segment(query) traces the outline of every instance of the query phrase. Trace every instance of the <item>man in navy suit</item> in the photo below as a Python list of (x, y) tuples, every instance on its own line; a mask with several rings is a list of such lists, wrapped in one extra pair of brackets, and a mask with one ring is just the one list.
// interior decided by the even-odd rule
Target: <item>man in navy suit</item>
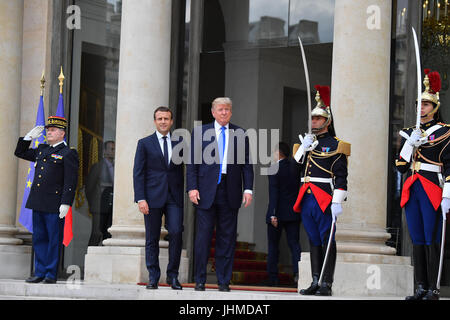
[(183, 289), (178, 280), (178, 271), (180, 263), (182, 247), (183, 217), (183, 164), (176, 165), (172, 160), (172, 150), (178, 142), (171, 141), (170, 130), (173, 124), (172, 111), (166, 107), (158, 107), (154, 113), (155, 133), (138, 141), (133, 170), (133, 176), (135, 199), (141, 212), (144, 216), (146, 235), (146, 263), (149, 274), (149, 283), (146, 289), (157, 289), (160, 276), (159, 257), (159, 243), (163, 213), (165, 216), (165, 220), (170, 237), (169, 244), (169, 260), (167, 268), (167, 283), (175, 290)]
[(243, 129), (230, 123), (232, 112), (232, 101), (228, 98), (217, 98), (213, 101), (211, 109), (215, 122), (194, 128), (191, 138), (191, 162), (187, 166), (187, 189), (191, 202), (195, 204), (196, 209), (196, 230), (194, 255), (195, 259), (195, 278), (196, 284), (195, 291), (205, 291), (206, 271), (214, 227), (216, 227), (215, 262), (216, 273), (220, 291), (230, 291), (229, 284), (231, 280), (237, 233), (237, 224), (238, 210), (243, 202), (247, 208), (252, 202), (253, 168), (250, 162), (248, 139)]
[(269, 182), (269, 202), (266, 217), (268, 240), (268, 252), (267, 271), (269, 275), (269, 285), (273, 286), (279, 284), (278, 272), (279, 242), (283, 228), (286, 233), (287, 240), (291, 253), (291, 258), (295, 280), (298, 275), (298, 262), (300, 259), (301, 249), (299, 241), (299, 233), (301, 220), (301, 216), (293, 210), (300, 186), (300, 165), (290, 157), (290, 149), (288, 144), (281, 141), (273, 154), (277, 163), (272, 166), (273, 172), (268, 176)]

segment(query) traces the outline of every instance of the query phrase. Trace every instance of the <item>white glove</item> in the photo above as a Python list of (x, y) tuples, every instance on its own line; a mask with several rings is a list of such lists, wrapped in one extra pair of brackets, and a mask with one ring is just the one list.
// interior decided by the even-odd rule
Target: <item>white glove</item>
[(331, 210), (333, 221), (334, 222), (335, 222), (337, 217), (343, 213), (342, 205), (339, 203), (332, 203), (331, 206)]
[(60, 213), (59, 216), (61, 219), (65, 217), (67, 214), (69, 210), (70, 206), (65, 204), (61, 204), (59, 210)]
[(311, 134), (305, 134), (305, 136), (303, 140), (303, 144), (305, 151), (310, 151), (309, 149), (313, 144), (315, 140), (315, 135)]
[(407, 140), (408, 144), (409, 144), (414, 147), (418, 147), (424, 143), (421, 131), (416, 129), (415, 129)]
[(443, 197), (442, 199), (441, 206), (442, 212), (442, 216), (444, 221), (446, 220), (446, 216), (450, 209), (450, 198)]
[(40, 136), (43, 130), (44, 130), (44, 126), (36, 126), (25, 135), (24, 140), (29, 141), (35, 139)]

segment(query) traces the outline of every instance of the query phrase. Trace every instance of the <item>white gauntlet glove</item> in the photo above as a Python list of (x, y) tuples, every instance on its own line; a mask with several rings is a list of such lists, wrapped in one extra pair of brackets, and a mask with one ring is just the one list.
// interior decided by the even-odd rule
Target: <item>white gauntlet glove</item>
[(313, 143), (315, 142), (315, 135), (313, 134), (306, 134), (303, 140), (303, 146), (305, 151), (310, 151), (314, 149), (317, 144)]
[(442, 212), (442, 216), (444, 221), (446, 220), (446, 216), (450, 209), (450, 198), (443, 197), (442, 199), (441, 206)]
[(422, 137), (422, 133), (420, 130), (416, 130), (416, 128), (411, 134), (411, 136), (407, 139), (407, 143), (414, 147), (418, 147), (424, 143), (427, 141), (423, 139), (425, 137)]
[(339, 203), (332, 203), (331, 205), (331, 209), (332, 217), (333, 221), (336, 221), (337, 217), (343, 212), (342, 205)]
[(44, 130), (44, 126), (36, 126), (25, 135), (24, 140), (29, 141), (35, 139), (40, 136), (43, 130)]
[(59, 216), (62, 220), (67, 214), (69, 210), (70, 206), (65, 204), (61, 204), (59, 210), (60, 213)]
[(317, 146), (318, 142), (319, 141), (315, 140), (315, 135), (313, 134), (305, 134), (305, 135), (304, 139), (300, 134), (299, 137), (301, 144), (296, 153), (294, 156), (294, 158), (297, 162), (302, 163), (303, 163), (306, 152), (313, 150)]

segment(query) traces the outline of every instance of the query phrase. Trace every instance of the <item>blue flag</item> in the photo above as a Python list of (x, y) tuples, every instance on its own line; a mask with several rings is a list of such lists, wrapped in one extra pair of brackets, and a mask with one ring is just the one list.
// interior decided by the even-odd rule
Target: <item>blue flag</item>
[[(27, 174), (26, 183), (19, 217), (19, 221), (28, 231), (32, 233), (33, 231), (32, 214), (32, 210), (25, 207), (30, 191), (33, 182), (35, 169), (33, 161), (30, 163)], [(43, 97), (41, 94), (40, 98), (35, 125), (38, 126), (45, 126), (45, 121), (44, 108)], [(32, 148), (34, 149), (38, 147), (38, 145), (46, 142), (46, 133), (45, 128), (40, 136), (32, 141)]]
[[(62, 93), (60, 93), (59, 98), (58, 104), (55, 116), (60, 117), (61, 117), (65, 118), (64, 111), (64, 102)], [(65, 140), (66, 142), (66, 139)]]

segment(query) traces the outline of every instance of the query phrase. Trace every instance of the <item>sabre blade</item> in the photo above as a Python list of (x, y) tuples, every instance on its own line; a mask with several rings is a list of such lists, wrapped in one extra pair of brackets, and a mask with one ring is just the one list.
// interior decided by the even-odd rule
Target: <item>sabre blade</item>
[(308, 69), (304, 50), (302, 42), (300, 38), (300, 36), (298, 36), (299, 43), (301, 51), (303, 64), (304, 68), (306, 82), (308, 109), (308, 133), (311, 134), (311, 126), (312, 128), (311, 121), (311, 97), (310, 82)]
[(417, 72), (417, 110), (416, 125), (416, 129), (420, 129), (421, 109), (421, 69), (420, 54), (417, 36), (415, 29), (412, 27), (415, 51), (416, 62)]

